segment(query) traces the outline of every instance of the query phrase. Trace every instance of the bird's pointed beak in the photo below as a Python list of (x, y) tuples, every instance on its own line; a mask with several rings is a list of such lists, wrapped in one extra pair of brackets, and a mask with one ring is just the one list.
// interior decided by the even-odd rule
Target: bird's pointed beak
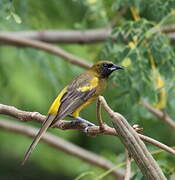
[(109, 68), (111, 71), (120, 70), (118, 69), (123, 69), (123, 67), (113, 64), (113, 66)]

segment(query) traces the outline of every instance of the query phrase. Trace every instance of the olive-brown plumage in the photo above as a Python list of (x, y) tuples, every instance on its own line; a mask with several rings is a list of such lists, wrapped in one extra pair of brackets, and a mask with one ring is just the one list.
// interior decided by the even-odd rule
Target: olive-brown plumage
[(100, 61), (95, 64), (89, 69), (85, 72), (78, 76), (67, 86), (61, 91), (51, 106), (49, 110), (48, 115), (42, 127), (37, 134), (25, 155), (22, 164), (24, 164), (43, 135), (49, 127), (54, 127), (60, 119), (62, 119), (67, 116), (71, 116), (75, 118), (79, 118), (79, 112), (88, 105), (97, 99), (98, 96), (103, 92), (106, 87), (107, 83), (107, 80), (110, 74), (114, 71), (122, 68), (116, 65), (109, 61)]

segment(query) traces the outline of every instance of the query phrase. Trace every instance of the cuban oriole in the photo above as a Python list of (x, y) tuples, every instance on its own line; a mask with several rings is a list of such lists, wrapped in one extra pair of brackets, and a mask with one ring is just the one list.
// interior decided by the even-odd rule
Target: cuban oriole
[(60, 119), (62, 119), (67, 116), (70, 116), (82, 121), (86, 122), (89, 126), (93, 125), (93, 124), (85, 120), (80, 117), (79, 116), (80, 111), (88, 105), (97, 99), (98, 96), (103, 92), (106, 87), (107, 83), (107, 80), (110, 74), (114, 71), (120, 69), (122, 69), (122, 67), (116, 65), (109, 61), (99, 61), (90, 68), (85, 72), (81, 74), (77, 77), (67, 86), (61, 91), (49, 109), (47, 117), (38, 133), (35, 137), (32, 143), (26, 153), (22, 162), (22, 164), (24, 164), (28, 158), (43, 135), (49, 127), (54, 127)]

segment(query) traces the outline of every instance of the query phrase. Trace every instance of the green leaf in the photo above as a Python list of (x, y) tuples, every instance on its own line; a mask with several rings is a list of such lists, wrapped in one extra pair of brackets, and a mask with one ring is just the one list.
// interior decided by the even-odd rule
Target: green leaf
[(22, 21), (20, 17), (18, 16), (20, 15), (15, 14), (17, 13), (11, 12), (11, 16), (12, 15), (14, 19), (17, 24), (21, 24)]
[(9, 20), (11, 18), (11, 14), (9, 15), (4, 19)]

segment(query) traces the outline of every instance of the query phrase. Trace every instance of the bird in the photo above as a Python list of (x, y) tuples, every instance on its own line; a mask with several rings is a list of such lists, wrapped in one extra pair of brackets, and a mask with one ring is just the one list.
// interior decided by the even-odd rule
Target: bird
[(109, 61), (98, 61), (98, 62), (91, 66), (88, 70), (76, 77), (59, 93), (57, 97), (52, 104), (49, 109), (48, 114), (44, 122), (43, 123), (41, 128), (38, 133), (35, 137), (32, 143), (26, 152), (22, 161), (21, 165), (24, 165), (43, 135), (49, 127), (55, 127), (59, 121), (59, 120), (65, 118), (63, 117), (69, 116), (74, 118), (79, 121), (86, 123), (89, 126), (93, 126), (94, 124), (80, 117), (79, 113), (83, 109), (90, 104), (95, 101), (98, 97), (105, 89), (107, 85), (107, 80), (110, 74), (115, 71), (118, 70), (123, 69), (122, 67), (114, 64), (113, 62)]

